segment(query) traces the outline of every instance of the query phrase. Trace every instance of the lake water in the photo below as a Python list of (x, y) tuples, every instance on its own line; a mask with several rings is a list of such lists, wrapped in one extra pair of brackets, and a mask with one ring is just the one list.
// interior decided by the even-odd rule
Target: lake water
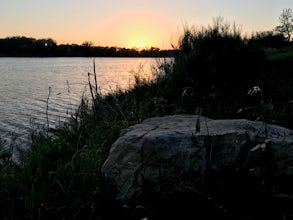
[[(110, 93), (114, 91), (118, 88), (123, 89), (127, 89), (133, 85), (134, 81), (134, 75), (138, 74), (143, 77), (148, 78), (153, 78), (153, 73), (152, 69), (157, 65), (158, 59), (152, 58), (53, 58), (0, 58), (0, 138), (8, 145), (15, 137), (21, 143), (26, 144), (31, 130), (43, 127), (47, 125), (47, 115), (51, 127), (65, 121), (77, 108), (81, 100), (83, 94), (88, 94), (88, 73), (93, 74), (94, 70), (93, 65), (95, 61), (95, 66), (98, 85), (102, 94)], [(48, 114), (45, 113), (48, 105)]]

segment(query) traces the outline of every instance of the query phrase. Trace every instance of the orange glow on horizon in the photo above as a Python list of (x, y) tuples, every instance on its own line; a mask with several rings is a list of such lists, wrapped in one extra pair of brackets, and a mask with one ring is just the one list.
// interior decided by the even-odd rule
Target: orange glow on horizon
[(140, 51), (144, 49), (148, 49), (154, 46), (154, 42), (146, 35), (140, 36), (142, 35), (134, 35), (134, 36), (129, 38), (128, 42), (126, 43), (126, 47), (129, 48), (134, 48)]
[(103, 28), (101, 30), (107, 30), (107, 35), (104, 35), (102, 31), (98, 36), (100, 41), (107, 45), (129, 48), (131, 49), (133, 48), (139, 50), (148, 49), (152, 47), (157, 47), (161, 49), (164, 49), (170, 45), (163, 45), (164, 41), (168, 41), (171, 33), (168, 30), (172, 29), (175, 25), (174, 20), (167, 15), (161, 12), (156, 11), (152, 11), (140, 9), (132, 9), (134, 8), (121, 12), (109, 15), (108, 19), (106, 19), (98, 25)]
[[(293, 0), (267, 1), (269, 4), (263, 4), (263, 1), (241, 0), (240, 2), (230, 1), (185, 1), (179, 4), (178, 1), (138, 1), (128, 0), (122, 1), (96, 0), (98, 1), (88, 0), (61, 1), (55, 0), (46, 1), (34, 0), (14, 0), (12, 1), (1, 1), (0, 14), (0, 25), (1, 29), (0, 38), (19, 36), (31, 37), (36, 39), (51, 38), (59, 44), (81, 44), (86, 41), (90, 41), (96, 46), (114, 47), (123, 48), (131, 48), (136, 47), (140, 48), (152, 46), (162, 49), (172, 49), (173, 45), (177, 45), (187, 25), (192, 28), (208, 27), (219, 15), (232, 25), (234, 21), (246, 36), (259, 32), (273, 30), (279, 23), (278, 18), (282, 12), (282, 8), (291, 8)], [(261, 17), (259, 11), (263, 12)]]

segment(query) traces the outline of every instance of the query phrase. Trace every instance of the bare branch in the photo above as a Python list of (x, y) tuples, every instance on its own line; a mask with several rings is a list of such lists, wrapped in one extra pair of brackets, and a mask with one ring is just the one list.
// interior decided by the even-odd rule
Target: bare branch
[(293, 32), (293, 13), (291, 8), (286, 8), (288, 9), (283, 9), (283, 11), (279, 18), (280, 25), (279, 25), (274, 29), (278, 32), (284, 36), (287, 41), (291, 41), (292, 36)]

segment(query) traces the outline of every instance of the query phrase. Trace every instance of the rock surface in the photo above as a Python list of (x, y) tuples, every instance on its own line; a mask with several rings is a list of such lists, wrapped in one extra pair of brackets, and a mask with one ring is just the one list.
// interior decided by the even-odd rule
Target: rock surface
[(293, 177), (293, 131), (279, 126), (241, 119), (225, 120), (213, 120), (205, 117), (194, 115), (171, 115), (173, 116), (156, 117), (147, 119), (140, 123), (125, 129), (118, 140), (112, 145), (109, 156), (102, 167), (102, 173), (108, 178), (114, 182), (119, 193), (116, 197), (126, 202), (139, 199), (148, 194), (158, 193), (163, 196), (167, 196), (189, 184), (196, 188), (203, 186), (206, 180), (206, 173), (211, 171), (216, 172), (241, 170), (246, 169), (258, 176), (266, 176), (272, 161), (278, 170), (274, 172), (274, 176)]

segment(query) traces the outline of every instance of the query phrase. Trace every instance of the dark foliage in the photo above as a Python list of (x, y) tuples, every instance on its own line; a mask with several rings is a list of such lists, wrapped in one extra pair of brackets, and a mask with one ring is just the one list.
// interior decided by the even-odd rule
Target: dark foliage
[(290, 45), (286, 39), (282, 34), (277, 34), (272, 31), (267, 31), (263, 32), (258, 32), (251, 37), (248, 41), (248, 43), (255, 47), (264, 48), (280, 48), (285, 47)]
[(53, 40), (49, 38), (36, 40), (38, 39), (23, 37), (9, 37), (4, 39), (0, 39), (0, 57), (172, 57), (174, 50), (161, 50), (158, 48), (152, 47), (149, 49), (139, 51), (135, 49), (131, 49), (114, 47), (107, 47), (93, 46), (91, 42), (85, 42), (81, 45), (73, 44), (63, 44), (59, 45)]

